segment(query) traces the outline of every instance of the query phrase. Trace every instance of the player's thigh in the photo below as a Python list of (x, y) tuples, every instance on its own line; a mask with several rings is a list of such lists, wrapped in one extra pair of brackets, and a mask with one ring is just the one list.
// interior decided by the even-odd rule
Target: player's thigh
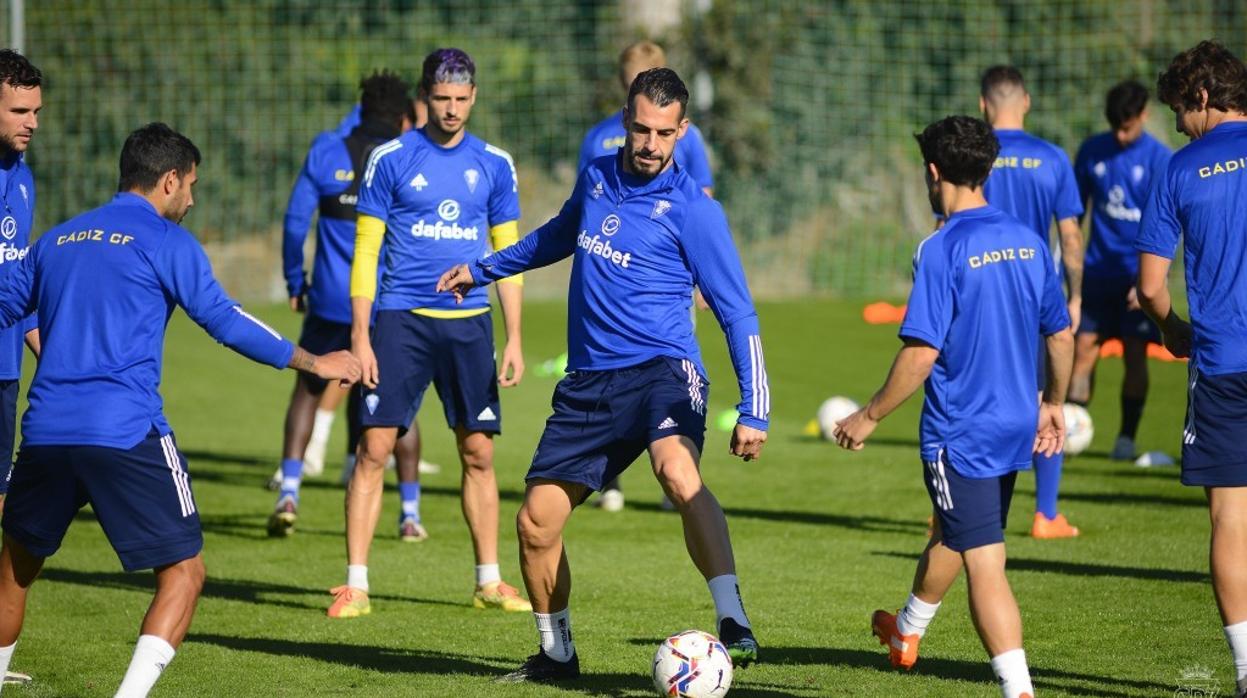
[(951, 550), (959, 553), (978, 547), (1002, 542), (1017, 472), (989, 478), (969, 478), (958, 473), (948, 461), (942, 450), (934, 461), (923, 461), (924, 482), (938, 521), (943, 544)]
[(491, 314), (486, 313), (466, 318), (446, 319), (430, 319), (437, 331), (437, 348), (433, 381), (442, 403), (447, 425), (452, 428), (462, 427), (469, 432), (501, 433), (501, 414)]
[(362, 396), (359, 402), (358, 415), (361, 427), (395, 427), (401, 434), (405, 432), (415, 417), (426, 389), (432, 378), (435, 340), (427, 323), (432, 320), (406, 311), (379, 311), (372, 332), (372, 347), (377, 360), (379, 378), (377, 388), (371, 389), (361, 386)]
[(202, 550), (203, 541), (200, 520), (185, 459), (177, 447), (172, 433), (164, 435), (151, 434), (133, 448), (81, 447), (76, 451), (73, 464), (104, 532), (127, 571), (166, 566), (194, 557)]
[(1209, 487), (1236, 487), (1247, 486), (1247, 423), (1247, 372), (1212, 376), (1203, 374), (1192, 364), (1189, 371), (1187, 416), (1183, 434), (1181, 480), (1185, 485)]
[(86, 493), (77, 479), (72, 463), (73, 447), (55, 446), (25, 446), (21, 450), (13, 467), (9, 491), (6, 497), (2, 525), (5, 532), (20, 542), (30, 553), (39, 557), (49, 557), (58, 550), (65, 534), (79, 509), (87, 502)]

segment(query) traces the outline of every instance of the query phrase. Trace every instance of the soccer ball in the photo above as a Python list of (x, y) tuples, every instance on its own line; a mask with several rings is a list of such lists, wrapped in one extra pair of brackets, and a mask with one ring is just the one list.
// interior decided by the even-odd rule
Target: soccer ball
[(834, 440), (833, 434), (836, 427), (836, 422), (845, 418), (857, 411), (860, 407), (856, 402), (849, 398), (842, 396), (834, 396), (822, 402), (817, 413), (817, 421), (821, 437), (825, 440)]
[(714, 636), (698, 630), (688, 630), (667, 638), (659, 647), (654, 657), (652, 673), (655, 687), (660, 696), (687, 698), (716, 698), (727, 695), (733, 676), (733, 664), (723, 644)]
[(1066, 430), (1066, 435), (1064, 447), (1064, 454), (1071, 456), (1075, 456), (1083, 452), (1091, 443), (1094, 433), (1094, 428), (1092, 420), (1087, 410), (1082, 406), (1070, 403), (1066, 403), (1063, 408)]

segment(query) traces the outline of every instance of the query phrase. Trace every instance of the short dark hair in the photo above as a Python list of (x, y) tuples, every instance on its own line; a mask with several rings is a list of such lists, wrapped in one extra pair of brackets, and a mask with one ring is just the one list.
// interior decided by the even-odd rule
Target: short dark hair
[(988, 99), (998, 98), (1014, 88), (1026, 89), (1022, 74), (1016, 67), (1008, 65), (997, 65), (987, 68), (981, 78), (981, 96)]
[(360, 83), (361, 93), (361, 118), (367, 120), (373, 119), (397, 123), (404, 116), (411, 118), (412, 107), (410, 95), (410, 85), (397, 74), (382, 69), (362, 79)]
[(423, 62), (420, 86), (427, 95), (435, 83), (446, 83), (475, 85), (475, 65), (471, 57), (463, 50), (456, 48), (439, 48), (427, 55)]
[(629, 89), (627, 104), (630, 112), (635, 113), (635, 95), (642, 94), (659, 107), (665, 107), (674, 102), (680, 103), (680, 118), (684, 117), (689, 99), (689, 93), (685, 84), (673, 69), (662, 67), (644, 71), (637, 75)]
[(977, 188), (983, 184), (990, 173), (1000, 149), (999, 143), (991, 127), (983, 120), (968, 116), (949, 116), (928, 126), (919, 134), (914, 134), (923, 155), (924, 164), (935, 164), (942, 178), (955, 185)]
[(7, 85), (13, 88), (33, 88), (42, 85), (42, 74), (25, 56), (12, 49), (1, 49), (0, 54), (0, 85)]
[(1146, 108), (1150, 95), (1148, 89), (1138, 81), (1132, 80), (1126, 80), (1114, 86), (1107, 94), (1106, 100), (1105, 115), (1112, 129), (1119, 129), (1126, 121), (1139, 117)]
[(120, 156), (120, 174), (118, 191), (150, 191), (156, 186), (162, 176), (171, 171), (176, 171), (179, 177), (184, 176), (202, 161), (200, 152), (191, 140), (163, 123), (152, 122), (132, 132), (126, 140)]
[(1194, 47), (1177, 54), (1164, 72), (1160, 74), (1157, 84), (1158, 98), (1173, 109), (1197, 110), (1200, 106), (1200, 89), (1206, 90), (1208, 96), (1207, 107), (1224, 111), (1247, 111), (1247, 67), (1230, 51), (1217, 41), (1204, 40)]

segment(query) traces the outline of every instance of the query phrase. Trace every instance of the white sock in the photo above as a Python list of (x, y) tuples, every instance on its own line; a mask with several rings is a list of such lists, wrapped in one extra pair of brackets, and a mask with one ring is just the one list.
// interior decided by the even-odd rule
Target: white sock
[(1033, 695), (1034, 691), (1026, 661), (1024, 650), (1019, 648), (1007, 651), (991, 659), (991, 666), (998, 679), (1001, 689), (1003, 698), (1017, 698), (1023, 693), (1029, 693)]
[(366, 565), (348, 565), (347, 570), (347, 586), (359, 589), (365, 592), (369, 591), (368, 576), (368, 569)]
[(1224, 631), (1232, 653), (1236, 671), (1237, 689), (1240, 693), (1247, 688), (1247, 621), (1223, 627)]
[(732, 574), (713, 577), (707, 582), (716, 610), (716, 629), (724, 618), (731, 618), (743, 627), (749, 628), (750, 624), (743, 608), (743, 603), (740, 595), (737, 576)]
[(940, 603), (930, 603), (923, 601), (915, 595), (911, 593), (905, 606), (897, 615), (897, 631), (901, 636), (916, 634), (921, 638), (940, 607)]
[(323, 410), (318, 408), (315, 415), (313, 427), (310, 439), (313, 442), (325, 443), (329, 439), (335, 417), (335, 412), (331, 410)]
[(2, 681), (4, 675), (7, 671), (16, 646), (16, 641), (13, 644), (6, 647), (0, 647), (0, 681)]
[(550, 658), (560, 662), (565, 662), (570, 660), (575, 651), (570, 628), (570, 620), (569, 609), (565, 608), (561, 611), (549, 614), (534, 613), (537, 627), (539, 632), (541, 649)]
[(501, 581), (500, 568), (498, 563), (487, 564), (475, 565), (477, 587), (482, 587), (486, 585)]
[(141, 635), (137, 641), (131, 663), (121, 684), (116, 693), (114, 698), (145, 698), (175, 654), (175, 649), (163, 639), (154, 635)]

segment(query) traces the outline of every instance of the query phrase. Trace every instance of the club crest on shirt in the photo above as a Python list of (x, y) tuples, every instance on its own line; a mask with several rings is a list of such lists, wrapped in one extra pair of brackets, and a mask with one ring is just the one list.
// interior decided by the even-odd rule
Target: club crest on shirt
[(671, 209), (672, 205), (670, 201), (664, 200), (657, 200), (651, 214), (651, 219), (656, 219), (662, 216)]
[(481, 174), (475, 169), (467, 169), (463, 174), (466, 183), (471, 193), (474, 193)]
[(1094, 174), (1098, 177), (1104, 177), (1107, 171), (1107, 167), (1105, 163), (1101, 161), (1096, 163), (1093, 168)]
[(1145, 168), (1141, 165), (1135, 165), (1131, 171), (1131, 175), (1134, 182), (1140, 182), (1143, 178), (1145, 174)]

